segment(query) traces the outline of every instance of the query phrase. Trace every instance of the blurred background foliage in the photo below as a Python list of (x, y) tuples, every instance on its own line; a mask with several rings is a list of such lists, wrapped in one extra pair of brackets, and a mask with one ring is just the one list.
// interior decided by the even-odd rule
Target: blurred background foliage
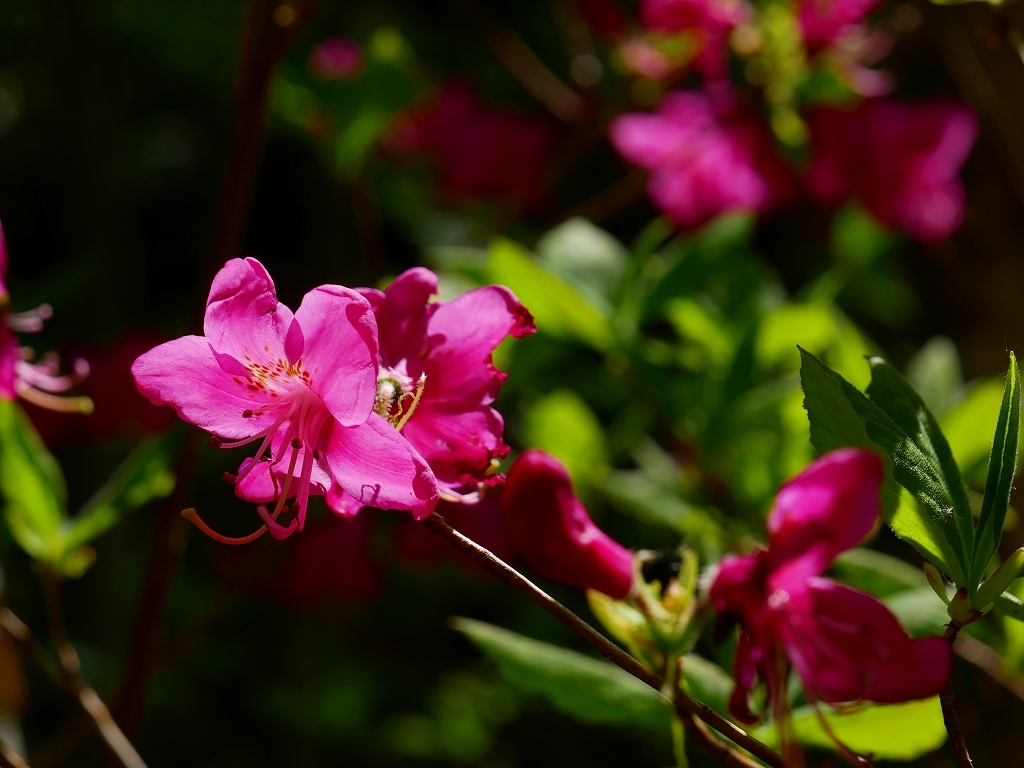
[[(511, 287), (536, 316), (539, 333), (499, 348), (496, 361), (509, 375), (498, 404), (513, 448), (541, 447), (566, 461), (595, 520), (628, 547), (672, 550), (684, 539), (707, 562), (759, 540), (775, 489), (813, 457), (800, 388), (798, 342), (863, 389), (871, 375), (863, 355), (881, 353), (905, 371), (939, 419), (972, 491), (982, 488), (1008, 350), (1024, 339), (1024, 216), (1024, 125), (1018, 5), (900, 3), (883, 11), (900, 33), (887, 64), (902, 96), (957, 94), (979, 112), (982, 134), (963, 172), (967, 195), (966, 223), (952, 238), (926, 246), (884, 229), (853, 203), (831, 213), (801, 201), (764, 220), (734, 213), (683, 235), (644, 198), (643, 178), (620, 161), (604, 136), (611, 116), (655, 104), (661, 84), (630, 76), (574, 1), (324, 1), (272, 78), (269, 127), (243, 250), (266, 264), (288, 305), (316, 284), (379, 285), (415, 263), (440, 273), (444, 298), (492, 281)], [(449, 616), (471, 616), (566, 649), (581, 648), (569, 631), (435, 542), (398, 513), (366, 511), (353, 524), (335, 521), (321, 504), (302, 536), (230, 551), (184, 527), (176, 515), (193, 502), (219, 531), (247, 533), (252, 511), (218, 480), (229, 464), (205, 445), (168, 498), (182, 433), (135, 392), (128, 366), (155, 342), (195, 330), (211, 272), (209, 244), (228, 144), (243, 5), (237, 0), (2, 0), (0, 15), (0, 208), (11, 254), (9, 284), (16, 311), (49, 302), (56, 314), (34, 346), (89, 358), (94, 371), (82, 388), (97, 404), (90, 418), (26, 409), (63, 469), (46, 489), (49, 518), (0, 528), (5, 599), (30, 625), (46, 626), (37, 562), (78, 577), (64, 586), (71, 631), (86, 673), (151, 766), (504, 766), (666, 765), (672, 746), (658, 715), (623, 691), (624, 708), (597, 715), (543, 681), (515, 684), (515, 642), (481, 624), (448, 625)], [(971, 630), (978, 653), (1001, 653), (1016, 694), (970, 663), (958, 661), (955, 684), (968, 741), (980, 765), (1008, 764), (1022, 749), (1024, 630), (989, 617)], [(12, 650), (0, 643), (0, 726), (20, 721), (33, 766), (109, 764), (86, 720)], [(925, 585), (918, 556), (884, 529), (870, 546), (839, 561), (834, 575), (883, 597), (914, 634), (939, 631), (944, 612)], [(349, 77), (325, 79), (308, 66), (316, 43), (339, 34), (360, 44), (363, 61)], [(573, 84), (586, 113), (558, 87), (547, 101), (523, 86), (523, 49), (528, 63)], [(10, 408), (0, 413), (0, 428), (31, 448), (33, 431)], [(780, 17), (770, 65), (787, 77), (785, 19)], [(33, 525), (63, 532), (59, 549), (33, 551)], [(588, 679), (587, 662), (570, 655), (550, 662), (575, 680)], [(770, 117), (779, 139), (797, 134), (781, 101)], [(568, 606), (590, 617), (583, 595), (545, 583)], [(444, 113), (476, 116), (469, 134), (453, 123), (422, 127)], [(952, 756), (928, 743), (919, 765), (952, 765)], [(1003, 555), (1024, 539), (1011, 513)], [(0, 479), (17, 460), (4, 442)], [(730, 667), (707, 643), (697, 650)]]

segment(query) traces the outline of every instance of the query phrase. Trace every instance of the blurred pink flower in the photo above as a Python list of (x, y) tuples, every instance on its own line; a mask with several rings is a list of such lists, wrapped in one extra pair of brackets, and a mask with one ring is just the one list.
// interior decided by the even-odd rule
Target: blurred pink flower
[(334, 37), (323, 41), (314, 48), (309, 55), (308, 66), (311, 73), (320, 77), (329, 79), (350, 77), (360, 72), (363, 66), (363, 52), (361, 46), (353, 41), (340, 37)]
[(763, 213), (788, 201), (792, 185), (788, 171), (773, 149), (770, 138), (759, 121), (737, 108), (733, 97), (728, 92), (714, 98), (698, 91), (676, 91), (665, 96), (655, 114), (630, 113), (616, 118), (610, 126), (610, 141), (623, 157), (649, 170), (648, 193), (653, 203), (685, 229), (696, 228), (722, 213), (742, 210)]
[(834, 208), (854, 194), (875, 217), (885, 224), (905, 231), (922, 242), (938, 241), (952, 234), (962, 224), (965, 201), (964, 191), (958, 175), (970, 152), (978, 132), (977, 119), (968, 107), (957, 102), (937, 99), (915, 103), (874, 100), (851, 112), (829, 107), (819, 109), (810, 115), (813, 149), (805, 180), (809, 193), (822, 205)]
[(513, 463), (500, 496), (501, 524), (510, 545), (541, 577), (581, 589), (596, 589), (616, 599), (624, 599), (631, 590), (634, 577), (633, 554), (608, 536), (593, 522), (584, 506), (574, 494), (571, 480), (563, 464), (543, 451), (533, 449), (523, 452)]
[(864, 17), (880, 4), (880, 0), (800, 0), (798, 18), (807, 47), (814, 50), (836, 42), (840, 38), (861, 31), (864, 26)]
[[(399, 424), (402, 434), (429, 465), (444, 499), (475, 502), (481, 486), (501, 480), (493, 474), (498, 459), (504, 458), (510, 449), (503, 443), (503, 418), (491, 407), (506, 376), (495, 368), (491, 359), (494, 349), (510, 335), (519, 338), (536, 331), (531, 315), (509, 289), (495, 285), (474, 289), (448, 302), (430, 300), (437, 292), (437, 275), (419, 266), (403, 273), (385, 290), (361, 289), (376, 317), (380, 346), (377, 412)], [(359, 507), (354, 501), (331, 505), (343, 514)]]
[(549, 120), (540, 116), (505, 113), (482, 105), (467, 82), (456, 80), (445, 84), (425, 103), (400, 116), (385, 136), (382, 143), (386, 151), (397, 156), (423, 154), (431, 157), (438, 167), (442, 189), (455, 198), (502, 198), (524, 205), (535, 204), (547, 192), (544, 176), (552, 156), (558, 131)]
[(843, 449), (826, 454), (781, 487), (767, 522), (769, 546), (750, 555), (724, 557), (709, 595), (719, 613), (739, 620), (742, 629), (735, 659), (736, 685), (729, 704), (733, 716), (744, 722), (756, 721), (747, 699), (757, 676), (764, 680), (781, 731), (785, 732), (788, 664), (798, 672), (809, 700), (833, 703), (863, 701), (893, 703), (929, 697), (943, 691), (949, 679), (952, 664), (949, 644), (938, 636), (912, 640), (887, 608), (872, 596), (821, 577), (838, 554), (857, 545), (873, 530), (881, 514), (879, 495), (884, 473), (883, 463), (874, 453), (860, 449)]
[[(236, 447), (263, 440), (254, 458), (244, 460), (237, 477), (228, 477), (241, 497), (254, 502), (278, 501), (272, 514), (262, 504), (257, 509), (266, 526), (277, 539), (303, 528), (309, 495), (326, 493), (334, 482), (369, 507), (409, 509), (419, 517), (429, 514), (437, 499), (437, 488), (431, 470), (387, 420), (373, 412), (377, 383), (377, 331), (369, 303), (356, 291), (339, 286), (321, 286), (306, 294), (296, 314), (278, 301), (271, 277), (255, 258), (229, 260), (214, 279), (207, 305), (203, 336), (188, 336), (160, 345), (137, 359), (132, 369), (139, 389), (156, 404), (171, 404), (181, 418), (212, 433), (215, 447)], [(264, 531), (237, 540), (218, 536), (195, 516), (191, 519), (208, 534), (228, 544), (251, 541)], [(285, 526), (276, 521), (292, 494), (296, 497), (294, 516)]]
[(6, 285), (8, 253), (3, 227), (0, 223), (0, 399), (13, 400), (19, 397), (27, 402), (48, 410), (87, 414), (92, 412), (93, 402), (87, 397), (65, 397), (57, 396), (82, 382), (89, 373), (89, 365), (84, 359), (73, 359), (71, 374), (60, 375), (60, 357), (54, 353), (47, 353), (36, 363), (31, 363), (35, 352), (30, 348), (21, 346), (15, 333), (32, 333), (41, 331), (45, 321), (52, 316), (52, 309), (47, 303), (25, 313), (12, 313), (10, 306), (10, 299)]
[(695, 36), (696, 46), (692, 61), (694, 67), (707, 78), (721, 79), (727, 77), (727, 37), (734, 27), (750, 18), (753, 8), (744, 0), (641, 0), (638, 11), (641, 24), (647, 29), (658, 32), (675, 33), (689, 32)]

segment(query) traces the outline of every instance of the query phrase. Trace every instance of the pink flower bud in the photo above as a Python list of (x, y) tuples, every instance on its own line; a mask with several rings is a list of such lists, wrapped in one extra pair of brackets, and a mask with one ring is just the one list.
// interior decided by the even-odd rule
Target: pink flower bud
[(363, 52), (361, 46), (354, 42), (340, 37), (334, 37), (323, 41), (311, 52), (308, 62), (309, 71), (317, 76), (330, 79), (350, 77), (360, 72), (363, 66)]
[(633, 583), (633, 554), (610, 538), (593, 523), (586, 509), (573, 492), (571, 480), (564, 464), (541, 450), (527, 450), (513, 464), (500, 497), (502, 527), (511, 545), (538, 574), (548, 579), (582, 589), (595, 589), (617, 599), (626, 597)]

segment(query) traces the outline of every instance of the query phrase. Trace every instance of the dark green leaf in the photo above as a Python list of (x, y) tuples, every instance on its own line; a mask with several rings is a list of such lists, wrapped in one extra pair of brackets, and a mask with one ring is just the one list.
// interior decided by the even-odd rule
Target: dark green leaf
[(863, 548), (856, 548), (843, 553), (835, 560), (830, 573), (839, 580), (856, 588), (882, 598), (912, 589), (927, 587), (927, 581), (921, 569), (913, 566), (902, 560), (880, 552)]
[(692, 696), (721, 714), (728, 716), (728, 702), (734, 686), (733, 677), (718, 665), (696, 654), (689, 654), (684, 657), (682, 666), (685, 689)]
[(609, 662), (535, 640), (489, 624), (464, 618), (453, 618), (451, 626), (466, 635), (475, 645), (497, 664), (504, 676), (514, 685), (527, 692), (541, 695), (560, 711), (586, 724), (622, 725), (666, 728), (671, 724), (672, 710), (667, 700), (659, 693)]
[(991, 452), (983, 502), (978, 525), (976, 547), (974, 556), (973, 587), (982, 580), (986, 566), (997, 549), (1002, 533), (1016, 469), (1017, 447), (1020, 425), (1020, 373), (1015, 357), (1011, 352), (1009, 366)]
[[(960, 584), (965, 584), (970, 559), (964, 548), (951, 511), (953, 506), (948, 490), (943, 486), (940, 469), (928, 458), (900, 426), (879, 407), (838, 374), (801, 347), (801, 382), (804, 393), (804, 405), (810, 421), (811, 443), (820, 454), (839, 448), (851, 446), (882, 448), (887, 467), (887, 478), (882, 492), (884, 513), (888, 523), (902, 515), (901, 525), (893, 529)], [(899, 491), (892, 478), (923, 502), (924, 514), (918, 506), (901, 503)]]
[[(892, 366), (881, 358), (874, 357), (870, 359), (872, 378), (867, 393), (871, 400), (883, 410), (913, 442), (926, 461), (921, 462), (921, 456), (908, 454), (906, 472), (921, 479), (920, 488), (927, 488), (925, 499), (912, 487), (901, 481), (912, 493), (940, 513), (951, 510), (963, 556), (962, 563), (968, 573), (974, 554), (974, 524), (973, 515), (960, 472), (948, 444), (935, 419), (920, 397), (902, 375)], [(954, 537), (947, 535), (948, 540), (953, 543)]]
[(59, 535), (61, 523), (65, 515), (66, 492), (63, 474), (59, 465), (43, 444), (38, 434), (25, 413), (17, 403), (9, 400), (0, 400), (0, 491), (6, 501), (6, 518), (16, 540), (27, 553), (36, 558), (44, 557)]
[(1003, 593), (997, 600), (994, 609), (999, 616), (1016, 619), (1017, 621), (1024, 622), (1024, 601), (1011, 592), (1008, 591)]

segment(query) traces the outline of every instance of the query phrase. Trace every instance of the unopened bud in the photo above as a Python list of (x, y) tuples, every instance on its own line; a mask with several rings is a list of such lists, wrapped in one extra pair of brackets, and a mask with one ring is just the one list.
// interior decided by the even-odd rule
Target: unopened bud
[(976, 602), (978, 606), (984, 607), (993, 604), (996, 600), (1020, 574), (1024, 566), (1024, 548), (1020, 548), (1011, 554), (999, 567), (995, 572), (978, 590), (976, 594)]
[(968, 591), (965, 587), (960, 587), (948, 605), (947, 612), (954, 624), (958, 626), (962, 626), (971, 623), (981, 617), (981, 612), (973, 608), (972, 604)]
[(929, 584), (933, 590), (947, 606), (951, 603), (947, 592), (945, 582), (939, 571), (930, 563), (926, 561), (923, 566), (926, 577)]

